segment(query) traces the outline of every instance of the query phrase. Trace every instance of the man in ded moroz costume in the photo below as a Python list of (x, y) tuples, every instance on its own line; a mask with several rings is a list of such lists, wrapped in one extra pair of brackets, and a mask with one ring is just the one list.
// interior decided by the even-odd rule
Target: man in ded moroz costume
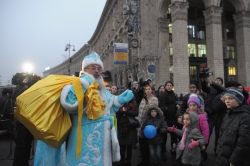
[[(87, 104), (85, 99), (83, 104), (82, 120), (79, 122), (78, 119), (78, 114), (81, 114), (81, 110), (78, 110), (78, 105), (77, 96), (72, 85), (67, 85), (63, 87), (60, 97), (60, 102), (70, 115), (72, 123), (72, 127), (70, 133), (67, 146), (66, 155), (66, 160), (65, 157), (65, 143), (58, 149), (51, 148), (42, 141), (38, 141), (36, 149), (35, 166), (46, 165), (58, 165), (81, 166), (111, 166), (113, 161), (120, 161), (120, 150), (115, 127), (116, 125), (116, 121), (115, 114), (122, 105), (130, 101), (133, 97), (132, 91), (128, 90), (118, 96), (113, 95), (107, 91), (100, 73), (104, 70), (103, 63), (97, 53), (92, 53), (85, 57), (82, 63), (82, 67), (83, 71), (81, 73), (80, 79), (82, 86), (82, 90), (85, 98), (88, 88), (96, 87), (98, 91), (97, 98), (92, 100), (91, 103)], [(96, 105), (100, 105), (102, 109), (95, 109)], [(81, 124), (81, 127), (79, 128), (78, 122)]]

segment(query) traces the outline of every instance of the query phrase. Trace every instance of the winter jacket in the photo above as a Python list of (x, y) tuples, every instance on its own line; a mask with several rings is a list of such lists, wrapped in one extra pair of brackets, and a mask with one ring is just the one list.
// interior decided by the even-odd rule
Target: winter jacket
[(234, 166), (249, 166), (250, 164), (250, 160), (249, 156), (250, 152), (250, 140), (249, 142), (250, 134), (250, 110), (249, 106), (243, 105), (240, 106), (234, 109), (229, 109), (223, 120), (223, 121), (220, 132), (219, 137), (217, 148), (217, 155), (216, 166), (229, 166), (231, 162)]
[(199, 123), (197, 124), (197, 128), (201, 133), (205, 139), (206, 143), (207, 144), (209, 140), (209, 136), (210, 132), (209, 131), (209, 127), (206, 115), (203, 113), (202, 113), (198, 115), (199, 119)]
[(250, 97), (249, 95), (247, 102), (250, 107)]
[(213, 82), (211, 86), (208, 87), (206, 82), (204, 81), (202, 82), (201, 83), (202, 91), (203, 91), (208, 94), (207, 95), (204, 99), (205, 101), (205, 112), (207, 112), (207, 114), (212, 114), (210, 115), (215, 116), (215, 111), (214, 113), (212, 109), (211, 108), (211, 107), (213, 103), (213, 99), (221, 93), (226, 91), (225, 87), (222, 86)]
[[(152, 125), (156, 127), (157, 127), (157, 133), (155, 137), (151, 139), (147, 139), (149, 144), (150, 143), (156, 144), (159, 143), (163, 143), (163, 135), (161, 134), (165, 134), (167, 133), (167, 129), (168, 127), (166, 121), (164, 120), (163, 113), (160, 109), (159, 107), (155, 106), (150, 106), (147, 111), (146, 114), (146, 119), (142, 125), (141, 130), (143, 135), (143, 132), (146, 126), (148, 125)], [(157, 115), (156, 117), (152, 117), (150, 112), (151, 112), (152, 108), (153, 109), (157, 111)]]
[(161, 110), (162, 110), (164, 118), (165, 116), (166, 118), (167, 104), (167, 95), (165, 91), (163, 93), (159, 93), (159, 91), (156, 96), (158, 99), (158, 105)]
[[(189, 116), (190, 115), (192, 123), (188, 126), (188, 130), (186, 134), (185, 146), (183, 151), (180, 150), (180, 141), (179, 143), (176, 150), (176, 159), (182, 158), (181, 159), (181, 161), (183, 164), (198, 165), (200, 164), (200, 156), (201, 158), (200, 147), (203, 147), (201, 146), (205, 145), (205, 139), (197, 128), (198, 121), (198, 117), (197, 113), (192, 112), (188, 112)], [(189, 149), (188, 146), (191, 142), (191, 138), (192, 139), (199, 142), (199, 146), (194, 147), (193, 149)], [(184, 127), (182, 130), (176, 129), (176, 133), (178, 136), (182, 136), (184, 132)], [(187, 114), (186, 112), (185, 114)]]
[(176, 107), (176, 97), (174, 92), (172, 91), (167, 91), (166, 89), (166, 110), (165, 119), (168, 120), (173, 120), (175, 116), (177, 108)]
[(139, 108), (140, 103), (143, 98), (144, 94), (143, 88), (139, 87), (136, 89), (134, 88), (132, 89), (134, 96), (135, 99), (137, 104), (137, 108)]
[(119, 144), (121, 145), (136, 144), (137, 142), (137, 132), (136, 128), (131, 127), (129, 121), (128, 122), (128, 117), (134, 117), (138, 116), (138, 111), (137, 107), (133, 102), (129, 102), (126, 106), (127, 110), (126, 112), (122, 111), (122, 106), (116, 114), (117, 118), (118, 136)]
[[(139, 106), (139, 110), (138, 117), (137, 117), (141, 125), (144, 123), (144, 122), (146, 118), (147, 117), (143, 115), (147, 112), (147, 111), (149, 107), (153, 105), (154, 106), (158, 106), (158, 99), (152, 94), (149, 96), (147, 96), (148, 103), (145, 102), (147, 101), (143, 98)], [(140, 138), (144, 138), (144, 137), (141, 132), (141, 126), (138, 129), (138, 134)]]

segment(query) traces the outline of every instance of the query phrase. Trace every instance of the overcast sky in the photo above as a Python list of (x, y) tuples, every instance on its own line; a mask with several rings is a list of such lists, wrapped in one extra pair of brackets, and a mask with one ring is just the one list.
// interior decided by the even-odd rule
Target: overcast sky
[(64, 51), (66, 45), (70, 40), (70, 44), (75, 45), (75, 52), (71, 51), (71, 56), (80, 49), (83, 45), (87, 43), (92, 36), (100, 19), (106, 0), (1, 0), (0, 3), (0, 77), (0, 84), (4, 85), (11, 81), (12, 76), (19, 72), (26, 72), (23, 66), (27, 63), (30, 63), (33, 67), (32, 73), (42, 76), (42, 73), (46, 67), (53, 67), (63, 62), (68, 57), (69, 53)]

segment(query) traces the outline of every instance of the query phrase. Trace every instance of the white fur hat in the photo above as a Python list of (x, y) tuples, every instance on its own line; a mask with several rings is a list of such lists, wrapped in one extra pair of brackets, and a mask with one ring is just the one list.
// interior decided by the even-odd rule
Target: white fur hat
[(83, 61), (82, 62), (82, 69), (83, 69), (92, 64), (100, 65), (103, 71), (104, 71), (104, 68), (102, 60), (101, 60), (99, 55), (95, 52), (92, 52), (92, 53), (84, 57)]

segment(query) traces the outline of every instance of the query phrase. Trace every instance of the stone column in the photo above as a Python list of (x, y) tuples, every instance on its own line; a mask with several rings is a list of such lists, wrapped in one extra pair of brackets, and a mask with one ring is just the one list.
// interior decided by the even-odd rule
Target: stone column
[(170, 80), (170, 76), (169, 69), (170, 65), (169, 48), (169, 26), (170, 20), (166, 18), (158, 18), (159, 30), (159, 45), (158, 54), (159, 58), (156, 65), (156, 73), (157, 77), (155, 78), (158, 78), (156, 82), (157, 83), (156, 87), (159, 87), (160, 85), (164, 85), (166, 81)]
[(211, 76), (211, 79), (215, 79), (216, 77), (220, 77), (224, 79), (224, 70), (223, 55), (223, 51), (222, 32), (222, 22), (221, 18), (222, 8), (213, 6), (210, 6), (207, 10), (203, 11), (205, 17), (206, 31), (206, 39), (207, 59), (207, 67), (209, 67), (211, 72), (213, 72), (213, 76)]
[(172, 24), (172, 32), (173, 54), (173, 76), (175, 93), (179, 95), (181, 94), (179, 93), (187, 94), (189, 91), (188, 86), (190, 81), (189, 78), (189, 68), (188, 47), (188, 43), (187, 24), (188, 8), (189, 3), (187, 2), (179, 2), (177, 1), (172, 4), (171, 10)]
[(242, 84), (244, 86), (250, 86), (250, 43), (249, 45), (250, 39), (250, 12), (248, 11), (242, 11), (234, 15), (235, 24), (236, 30), (236, 35), (237, 55), (236, 53), (238, 68), (237, 66), (238, 71), (237, 72), (238, 78), (238, 82)]

